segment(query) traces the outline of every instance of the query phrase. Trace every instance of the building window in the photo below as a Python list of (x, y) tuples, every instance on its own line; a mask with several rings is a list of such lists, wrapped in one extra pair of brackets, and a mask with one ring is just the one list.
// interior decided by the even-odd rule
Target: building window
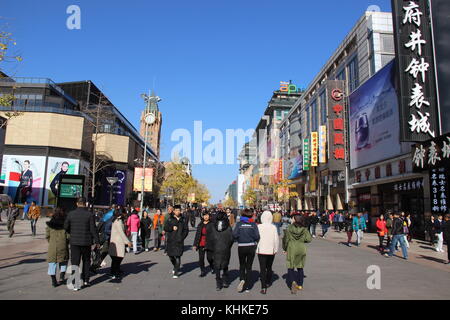
[(336, 79), (339, 80), (344, 80), (345, 82), (346, 78), (345, 68), (343, 69), (339, 72), (337, 74)]
[(306, 109), (306, 121), (307, 125), (306, 126), (307, 130), (306, 134), (308, 137), (311, 128), (310, 123), (310, 116), (309, 109), (310, 111), (309, 105)]
[(282, 111), (280, 110), (276, 110), (276, 120), (282, 120)]
[(327, 119), (327, 104), (326, 91), (324, 90), (320, 95), (320, 99), (321, 117), (321, 125), (326, 125)]
[(349, 79), (349, 91), (352, 92), (359, 86), (359, 79), (358, 64), (358, 60), (356, 55), (350, 62), (348, 65)]
[(317, 100), (314, 100), (311, 104), (310, 106), (312, 114), (312, 130), (313, 132), (317, 131), (318, 127), (318, 115)]

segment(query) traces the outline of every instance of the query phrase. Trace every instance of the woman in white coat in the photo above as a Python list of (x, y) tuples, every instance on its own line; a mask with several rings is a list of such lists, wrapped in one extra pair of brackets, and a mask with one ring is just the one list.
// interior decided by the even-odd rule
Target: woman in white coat
[(132, 245), (128, 238), (125, 234), (124, 229), (123, 216), (118, 212), (114, 215), (111, 231), (111, 235), (109, 249), (109, 254), (112, 260), (111, 269), (111, 275), (113, 280), (120, 279), (120, 266), (123, 259), (125, 255), (125, 246), (131, 247)]
[(279, 245), (279, 237), (276, 226), (273, 223), (273, 214), (269, 211), (265, 211), (261, 216), (261, 224), (258, 225), (260, 236), (260, 240), (257, 247), (256, 253), (257, 253), (260, 266), (260, 276), (262, 289), (260, 290), (261, 294), (266, 294), (268, 285), (270, 286), (272, 279), (273, 274), (272, 267), (274, 260), (276, 252), (277, 253)]

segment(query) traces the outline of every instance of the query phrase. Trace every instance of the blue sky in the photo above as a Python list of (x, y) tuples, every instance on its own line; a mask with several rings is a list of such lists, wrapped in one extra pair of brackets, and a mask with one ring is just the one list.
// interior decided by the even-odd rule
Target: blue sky
[[(156, 93), (164, 100), (159, 104), (163, 114), (162, 149), (161, 160), (169, 160), (171, 150), (176, 143), (169, 140), (174, 129), (185, 128), (193, 132), (193, 121), (202, 120), (204, 129), (215, 128), (221, 130), (242, 128), (246, 130), (255, 127), (262, 114), (273, 91), (279, 87), (279, 82), (291, 80), (299, 86), (306, 87), (363, 13), (371, 5), (378, 5), (382, 11), (391, 11), (390, 0), (245, 1), (241, 0), (156, 1), (152, 0), (107, 1), (103, 0), (49, 0), (43, 1), (2, 0), (0, 7), (1, 25), (8, 24), (8, 31), (13, 32), (17, 43), (16, 49), (25, 59), (19, 64), (7, 66), (7, 70), (18, 76), (48, 77), (57, 82), (84, 80), (93, 80), (137, 128), (143, 103), (139, 95), (153, 87), (154, 79)], [(223, 198), (226, 188), (237, 176), (239, 167), (235, 165), (194, 165), (194, 176), (207, 185), (216, 203)], [(73, 3), (81, 7), (81, 30), (66, 29), (67, 7)]]

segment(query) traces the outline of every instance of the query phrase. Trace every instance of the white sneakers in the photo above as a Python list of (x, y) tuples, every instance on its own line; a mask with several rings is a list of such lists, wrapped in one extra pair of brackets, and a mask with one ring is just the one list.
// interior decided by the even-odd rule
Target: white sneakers
[(244, 280), (241, 280), (237, 288), (237, 289), (238, 292), (242, 292), (243, 290), (243, 289), (245, 282)]

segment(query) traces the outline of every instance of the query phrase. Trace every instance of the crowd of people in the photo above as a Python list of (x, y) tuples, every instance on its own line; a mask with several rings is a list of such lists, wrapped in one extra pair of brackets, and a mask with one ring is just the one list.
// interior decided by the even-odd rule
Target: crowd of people
[[(287, 212), (263, 210), (243, 209), (239, 217), (237, 210), (216, 208), (182, 208), (178, 205), (168, 207), (165, 214), (159, 209), (153, 210), (145, 209), (141, 214), (137, 208), (112, 206), (106, 213), (95, 209), (94, 213), (86, 207), (84, 199), (78, 199), (77, 209), (67, 213), (61, 208), (56, 208), (46, 228), (46, 237), (48, 241), (48, 273), (54, 287), (66, 283), (66, 274), (69, 258), (73, 267), (79, 267), (82, 261), (81, 280), (84, 287), (90, 286), (90, 275), (107, 266), (106, 259), (109, 254), (111, 261), (109, 273), (111, 280), (120, 281), (122, 277), (121, 264), (128, 251), (137, 254), (141, 251), (150, 252), (150, 241), (153, 236), (153, 251), (157, 252), (164, 248), (164, 255), (168, 256), (172, 266), (172, 275), (175, 280), (181, 275), (181, 261), (184, 251), (185, 240), (189, 233), (189, 225), (196, 230), (192, 249), (198, 253), (199, 277), (204, 278), (209, 271), (215, 275), (217, 291), (230, 287), (229, 268), (232, 247), (236, 242), (239, 264), (239, 277), (238, 292), (248, 292), (253, 285), (251, 276), (255, 257), (258, 261), (261, 286), (261, 294), (266, 294), (273, 281), (273, 266), (276, 255), (279, 251), (280, 243), (286, 260), (288, 286), (293, 294), (303, 289), (305, 260), (307, 251), (306, 244), (316, 237), (317, 224), (321, 226), (321, 237), (326, 238), (329, 229), (333, 227), (336, 232), (345, 232), (347, 236), (347, 245), (351, 248), (353, 235), (355, 234), (355, 245), (360, 246), (369, 225), (369, 218), (367, 213), (352, 214), (348, 212)], [(401, 248), (404, 259), (408, 259), (408, 248), (411, 241), (411, 219), (407, 213), (389, 211), (384, 215), (380, 215), (374, 224), (379, 240), (378, 250), (387, 257), (391, 257)], [(444, 239), (449, 244), (450, 238), (450, 215), (433, 217), (426, 224), (426, 233), (431, 245), (435, 245), (435, 251), (443, 252)], [(19, 215), (19, 209), (11, 202), (6, 211), (7, 225), (11, 238), (14, 233), (14, 224)], [(31, 222), (32, 235), (36, 235), (36, 223), (40, 216), (40, 209), (34, 202), (27, 207), (26, 215)], [(58, 282), (56, 274), (58, 269), (61, 274)], [(80, 286), (74, 285), (74, 291), (80, 290)], [(200, 223), (196, 226), (196, 218), (200, 218)], [(287, 225), (282, 235), (283, 224)], [(450, 262), (449, 252), (447, 264)]]

